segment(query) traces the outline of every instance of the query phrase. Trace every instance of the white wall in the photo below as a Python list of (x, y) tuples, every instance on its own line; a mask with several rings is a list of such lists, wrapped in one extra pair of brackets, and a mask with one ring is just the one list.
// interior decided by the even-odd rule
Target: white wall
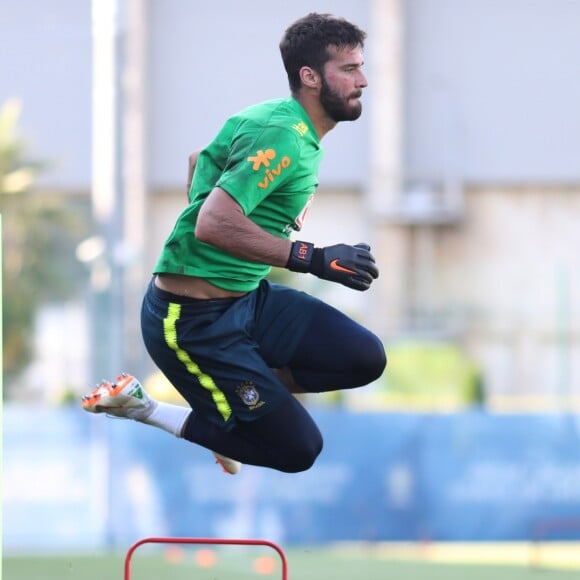
[[(580, 77), (577, 73), (577, 56), (580, 52), (580, 2), (567, 0), (402, 0), (406, 20), (405, 161), (408, 176), (438, 176), (451, 170), (469, 182), (572, 182), (580, 180), (580, 118), (577, 105), (580, 100)], [(346, 16), (370, 32), (373, 26), (370, 1), (324, 0), (314, 5), (307, 0), (273, 4), (265, 0), (195, 2), (187, 0), (148, 0), (149, 51), (148, 68), (149, 179), (153, 187), (181, 187), (187, 153), (210, 139), (227, 115), (253, 102), (289, 93), (277, 46), (286, 26), (296, 18), (314, 9)], [(10, 0), (3, 2), (0, 30), (0, 103), (14, 95), (24, 100), (22, 126), (33, 155), (55, 162), (54, 169), (42, 179), (45, 185), (87, 190), (90, 183), (91, 113), (91, 0)], [(373, 78), (365, 95), (366, 113), (357, 123), (340, 126), (325, 138), (326, 157), (320, 173), (323, 185), (367, 185), (370, 119)]]

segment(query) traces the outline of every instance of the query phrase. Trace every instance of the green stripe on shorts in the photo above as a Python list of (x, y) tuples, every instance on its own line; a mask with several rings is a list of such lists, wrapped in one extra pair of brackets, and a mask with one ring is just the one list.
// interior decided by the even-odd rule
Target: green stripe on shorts
[(179, 346), (177, 339), (177, 335), (176, 322), (179, 320), (181, 312), (181, 305), (176, 303), (169, 303), (168, 314), (163, 322), (164, 330), (164, 335), (166, 343), (176, 354), (179, 361), (183, 363), (189, 373), (196, 377), (202, 387), (210, 393), (218, 411), (225, 421), (229, 419), (232, 413), (231, 408), (223, 392), (217, 386), (211, 376), (204, 373), (194, 361), (190, 357), (188, 353)]

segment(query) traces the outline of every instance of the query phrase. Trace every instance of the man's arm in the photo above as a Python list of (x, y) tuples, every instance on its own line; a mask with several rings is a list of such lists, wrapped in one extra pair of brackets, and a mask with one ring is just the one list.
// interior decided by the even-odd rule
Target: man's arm
[(196, 225), (195, 234), (199, 240), (217, 247), (229, 254), (248, 261), (287, 268), (292, 271), (312, 274), (323, 279), (337, 282), (357, 290), (367, 290), (379, 273), (368, 244), (347, 245), (341, 244), (317, 249), (311, 242), (292, 241), (269, 234), (245, 216), (241, 207), (225, 190), (215, 187), (201, 206)]
[(189, 200), (189, 193), (191, 186), (195, 169), (200, 152), (199, 150), (198, 150), (191, 153), (188, 158), (188, 169), (187, 190), (186, 192)]
[(292, 244), (290, 240), (275, 236), (267, 232), (246, 217), (240, 205), (223, 189), (216, 187), (211, 192), (200, 209), (196, 226), (195, 235), (199, 240), (217, 247), (229, 254), (244, 260), (280, 267), (285, 267), (288, 261)]

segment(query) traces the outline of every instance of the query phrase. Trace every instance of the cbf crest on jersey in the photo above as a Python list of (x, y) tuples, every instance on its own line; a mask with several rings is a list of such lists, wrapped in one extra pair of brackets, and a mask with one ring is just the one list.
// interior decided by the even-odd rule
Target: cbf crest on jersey
[(258, 391), (252, 381), (244, 381), (236, 388), (236, 392), (240, 397), (245, 404), (252, 410), (262, 406), (265, 402), (260, 401), (260, 396)]

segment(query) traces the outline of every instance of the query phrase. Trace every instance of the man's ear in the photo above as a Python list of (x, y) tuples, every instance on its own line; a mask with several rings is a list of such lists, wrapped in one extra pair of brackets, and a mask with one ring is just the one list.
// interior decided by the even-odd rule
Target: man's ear
[(299, 71), (301, 82), (304, 87), (311, 89), (315, 89), (320, 87), (320, 75), (315, 70), (310, 67), (304, 66)]

